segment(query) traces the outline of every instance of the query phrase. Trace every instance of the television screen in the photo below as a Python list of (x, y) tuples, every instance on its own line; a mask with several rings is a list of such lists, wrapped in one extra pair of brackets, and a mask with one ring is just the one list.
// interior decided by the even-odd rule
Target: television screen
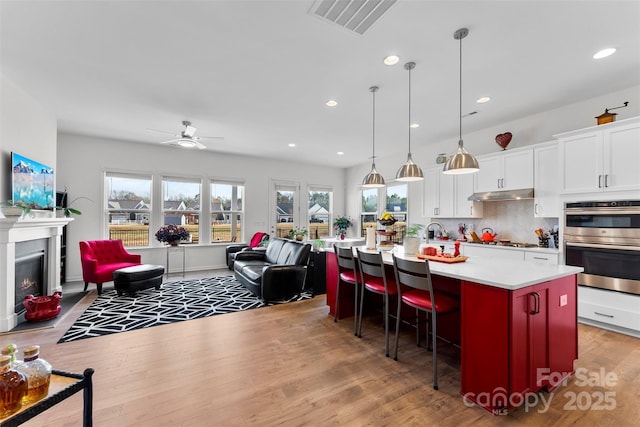
[(14, 152), (11, 153), (12, 168), (12, 199), (16, 202), (21, 202), (26, 204), (32, 209), (50, 209), (54, 208), (55, 199), (54, 188), (54, 173), (53, 168), (32, 160)]

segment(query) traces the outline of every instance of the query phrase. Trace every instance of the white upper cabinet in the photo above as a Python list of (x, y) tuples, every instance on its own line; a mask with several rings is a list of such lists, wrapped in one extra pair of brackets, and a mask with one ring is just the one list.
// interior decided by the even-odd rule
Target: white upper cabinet
[(478, 160), (480, 169), (475, 180), (475, 192), (486, 192), (533, 188), (533, 150), (529, 148), (525, 149), (507, 150), (497, 154), (478, 156)]
[(445, 217), (450, 218), (454, 216), (454, 175), (446, 175), (442, 173), (442, 166), (426, 169), (424, 183), (424, 216), (433, 218), (440, 217)]
[(559, 196), (558, 182), (560, 178), (560, 174), (559, 150), (557, 142), (542, 144), (534, 147), (534, 217), (559, 217), (561, 210), (561, 204)]
[(482, 217), (482, 202), (471, 202), (466, 199), (473, 193), (474, 185), (474, 174), (452, 175), (447, 175), (442, 173), (442, 166), (438, 166), (426, 170), (424, 184), (424, 216), (434, 218), (470, 218)]
[(454, 186), (454, 192), (455, 196), (454, 203), (454, 216), (457, 218), (481, 218), (483, 215), (483, 202), (477, 202), (469, 201), (468, 197), (473, 194), (474, 190), (475, 180), (477, 173), (471, 173), (469, 174), (465, 174), (455, 175)]
[(589, 193), (636, 190), (640, 190), (640, 118), (634, 118), (593, 128), (558, 135), (554, 136), (559, 139), (560, 157), (562, 174), (561, 181), (562, 192), (566, 194), (577, 193)]

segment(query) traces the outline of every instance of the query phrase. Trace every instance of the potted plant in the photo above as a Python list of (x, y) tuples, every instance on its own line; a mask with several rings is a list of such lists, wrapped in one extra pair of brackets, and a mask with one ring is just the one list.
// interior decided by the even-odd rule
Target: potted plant
[(419, 233), (424, 229), (424, 225), (420, 224), (411, 224), (406, 227), (405, 232), (405, 236), (403, 242), (404, 253), (409, 255), (417, 253), (419, 249), (420, 243), (420, 238)]
[(189, 239), (190, 235), (189, 231), (183, 227), (172, 224), (170, 224), (161, 227), (155, 234), (155, 236), (158, 241), (170, 244), (172, 246), (177, 246), (180, 241), (186, 241)]
[(344, 239), (347, 233), (347, 229), (352, 225), (352, 221), (349, 217), (345, 216), (340, 216), (335, 218), (333, 225), (336, 238)]
[(304, 237), (308, 234), (308, 230), (307, 229), (303, 227), (299, 228), (294, 227), (289, 233), (289, 237), (290, 239), (294, 239), (298, 241), (302, 241)]
[(56, 206), (54, 210), (61, 211), (66, 218), (70, 217), (73, 215), (80, 215), (83, 213), (79, 210), (71, 207), (71, 206), (75, 201), (83, 199), (93, 202), (92, 200), (86, 197), (79, 197), (75, 198), (68, 203), (64, 203), (67, 197), (67, 192), (65, 191), (60, 202), (60, 206)]
[(325, 247), (325, 241), (321, 239), (314, 239), (312, 243), (313, 249), (316, 252), (318, 252)]
[(31, 212), (31, 208), (25, 203), (20, 201), (8, 200), (1, 203), (0, 209), (2, 213), (5, 217), (12, 217), (25, 215)]

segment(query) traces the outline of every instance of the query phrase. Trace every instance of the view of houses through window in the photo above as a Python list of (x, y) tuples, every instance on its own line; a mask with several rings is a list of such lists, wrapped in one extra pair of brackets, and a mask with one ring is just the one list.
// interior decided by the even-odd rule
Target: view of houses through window
[[(173, 224), (186, 228), (190, 234), (189, 241), (182, 244), (196, 244), (200, 242), (203, 229), (200, 219), (205, 214), (211, 218), (211, 237), (203, 242), (231, 242), (242, 239), (244, 217), (243, 210), (244, 187), (241, 183), (210, 181), (210, 203), (201, 201), (202, 185), (200, 179), (173, 177), (162, 177), (162, 194), (153, 195), (153, 177), (149, 175), (141, 175), (107, 172), (105, 178), (105, 186), (106, 212), (108, 228), (107, 233), (109, 239), (121, 239), (126, 247), (137, 247), (150, 246), (155, 239), (154, 235), (159, 226)], [(154, 224), (153, 206), (162, 206), (162, 215), (157, 217)], [(153, 204), (155, 198), (157, 203)]]
[(152, 206), (151, 200), (152, 180), (151, 176), (116, 174), (106, 173), (105, 189), (107, 212), (108, 235), (111, 240), (122, 240), (125, 246), (149, 246), (149, 228)]

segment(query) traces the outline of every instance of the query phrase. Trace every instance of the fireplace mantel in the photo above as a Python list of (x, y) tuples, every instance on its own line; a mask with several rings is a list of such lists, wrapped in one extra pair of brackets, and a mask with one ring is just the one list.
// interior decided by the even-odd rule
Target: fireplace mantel
[(73, 220), (72, 218), (32, 218), (11, 217), (7, 218), (0, 218), (0, 332), (5, 332), (14, 328), (17, 324), (18, 317), (14, 311), (15, 295), (15, 243), (41, 239), (47, 239), (48, 274), (44, 284), (45, 295), (50, 295), (57, 290), (61, 292), (60, 279), (61, 237), (63, 227)]

